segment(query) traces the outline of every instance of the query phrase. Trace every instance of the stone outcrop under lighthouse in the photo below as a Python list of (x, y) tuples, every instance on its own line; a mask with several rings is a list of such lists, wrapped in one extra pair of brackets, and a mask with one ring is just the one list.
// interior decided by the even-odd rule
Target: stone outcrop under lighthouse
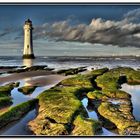
[(34, 59), (35, 57), (33, 52), (33, 48), (32, 33), (33, 28), (32, 25), (32, 21), (29, 19), (25, 21), (24, 28), (24, 48), (23, 55), (23, 59)]

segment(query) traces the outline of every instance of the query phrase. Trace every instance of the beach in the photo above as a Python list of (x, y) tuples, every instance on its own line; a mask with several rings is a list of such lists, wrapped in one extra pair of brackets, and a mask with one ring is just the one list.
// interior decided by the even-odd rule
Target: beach
[[(19, 93), (15, 88), (11, 93), (11, 95), (13, 103), (12, 106), (16, 106), (16, 105), (27, 101), (37, 97), (40, 93), (54, 86), (64, 79), (68, 77), (56, 74), (52, 74), (55, 72), (40, 70), (42, 71), (35, 71), (18, 73), (8, 74), (0, 77), (0, 85), (4, 85), (8, 83), (15, 82), (19, 81), (20, 83), (19, 87), (26, 86), (38, 86), (38, 88), (33, 94), (32, 92), (32, 96), (30, 95), (19, 95), (23, 93)], [(29, 113), (29, 114), (22, 122), (21, 124), (20, 122), (18, 127), (18, 122), (13, 122), (11, 125), (11, 123), (7, 126), (0, 130), (0, 134), (3, 135), (25, 135), (31, 134), (28, 130), (26, 131), (23, 130), (26, 128), (27, 123), (29, 120), (30, 117), (32, 119), (34, 116), (35, 118), (35, 113), (32, 110), (32, 113)], [(9, 107), (5, 107), (1, 109), (0, 110), (1, 114), (2, 113), (7, 111)], [(11, 69), (7, 68), (9, 69), (3, 69), (5, 70), (4, 72), (11, 70)], [(21, 126), (22, 124), (22, 128)], [(23, 127), (24, 126), (26, 127)], [(11, 128), (12, 127), (14, 128)], [(17, 131), (18, 130), (20, 131)]]
[[(46, 71), (48, 72), (41, 70), (43, 71), (35, 71), (27, 72), (19, 73), (11, 74), (7, 76), (2, 77), (1, 75), (0, 80), (0, 84), (5, 84), (3, 83), (14, 81), (14, 82), (20, 80), (27, 79), (28, 82), (33, 84), (33, 82), (37, 81), (37, 83), (41, 83), (39, 84), (43, 85), (45, 84), (44, 82), (46, 81), (51, 83), (46, 83), (46, 86), (48, 84), (52, 84), (56, 82), (57, 80), (57, 82), (62, 80), (64, 77), (62, 76), (57, 75), (53, 74), (55, 75), (51, 74), (54, 72)], [(32, 79), (32, 80), (29, 79), (33, 78)]]
[[(136, 100), (139, 97), (137, 93), (133, 94), (129, 93), (130, 89), (133, 88), (132, 92), (139, 92), (139, 71), (136, 67), (132, 68), (128, 67), (98, 68), (91, 65), (87, 65), (87, 58), (83, 63), (82, 67), (76, 67), (76, 66), (69, 68), (66, 64), (64, 68), (50, 68), (46, 65), (20, 66), (1, 66), (0, 85), (1, 94), (0, 101), (1, 108), (0, 111), (0, 135), (42, 135), (46, 136), (53, 135), (74, 135), (74, 136), (87, 134), (85, 135), (90, 136), (88, 135), (110, 136), (126, 135), (129, 133), (140, 134), (135, 129), (139, 129), (139, 125), (134, 121), (139, 121), (138, 104)], [(122, 116), (126, 117), (127, 113), (126, 123), (129, 119), (130, 123), (127, 125), (133, 124), (132, 119), (136, 125), (132, 132), (132, 130), (128, 130), (127, 127), (120, 127), (124, 122)], [(121, 111), (118, 114), (116, 107), (119, 106)], [(115, 113), (119, 115), (113, 120), (111, 116), (115, 117)], [(75, 127), (69, 131), (65, 128), (65, 124), (69, 129)], [(10, 116), (6, 122), (5, 115)], [(119, 126), (116, 122), (120, 119)], [(46, 127), (42, 129), (41, 124)], [(133, 85), (128, 86), (129, 82)], [(109, 110), (108, 111), (108, 107), (113, 109)], [(115, 76), (111, 74), (115, 72)], [(123, 90), (125, 91), (121, 91), (121, 85)], [(95, 131), (91, 131), (93, 127)], [(108, 115), (103, 110), (107, 111)], [(13, 119), (12, 115), (16, 116)], [(127, 82), (125, 78), (129, 79)], [(115, 109), (114, 113), (111, 111)], [(127, 77), (123, 77), (124, 74)], [(134, 108), (134, 114), (132, 113)], [(137, 117), (137, 120), (133, 119)]]

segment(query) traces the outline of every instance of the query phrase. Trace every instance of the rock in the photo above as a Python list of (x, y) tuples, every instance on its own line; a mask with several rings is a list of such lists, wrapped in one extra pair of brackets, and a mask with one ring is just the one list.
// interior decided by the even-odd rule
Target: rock
[(6, 73), (18, 73), (30, 71), (37, 71), (41, 70), (50, 71), (55, 70), (53, 68), (49, 68), (45, 65), (40, 65), (42, 66), (37, 65), (36, 66), (26, 67), (21, 67), (18, 69), (11, 70)]
[(97, 135), (103, 132), (102, 131), (101, 123), (100, 123), (97, 121), (90, 119), (84, 118), (80, 115), (78, 115), (74, 121), (73, 123), (74, 127), (74, 129), (73, 129), (71, 134), (77, 136), (92, 136)]
[(14, 83), (14, 82), (7, 84), (3, 86), (0, 86), (0, 97), (7, 96), (9, 96), (11, 92), (12, 89), (13, 91), (13, 88), (18, 86), (19, 84), (19, 82)]
[(17, 66), (0, 66), (0, 69), (13, 69), (19, 67)]
[(0, 114), (0, 128), (6, 125), (11, 122), (19, 119), (24, 115), (34, 108), (35, 108), (35, 106), (38, 101), (37, 99), (33, 99), (33, 100), (28, 101), (15, 106), (10, 108), (5, 112)]
[[(85, 135), (85, 134), (89, 135), (93, 135), (97, 134), (97, 131), (99, 131), (100, 125), (96, 125), (100, 123), (94, 120), (86, 119), (88, 117), (87, 113), (82, 104), (79, 100), (86, 95), (86, 93), (93, 90), (93, 87), (91, 81), (92, 78), (95, 77), (103, 72), (103, 70), (99, 70), (94, 73), (94, 70), (92, 73), (83, 75), (78, 75), (74, 77), (66, 79), (62, 81), (54, 87), (50, 89), (45, 91), (38, 96), (39, 102), (39, 106), (38, 115), (35, 119), (30, 122), (29, 123), (29, 127), (31, 131), (33, 131), (34, 134), (39, 135), (64, 135), (62, 134), (68, 135), (66, 134), (73, 135)], [(85, 124), (88, 129), (89, 127), (89, 131), (85, 130), (84, 126)], [(73, 129), (73, 125), (76, 125), (75, 129)], [(76, 116), (81, 115), (78, 117)]]
[(36, 86), (26, 86), (18, 88), (18, 91), (21, 92), (26, 95), (30, 94), (34, 93), (32, 92), (38, 87)]
[[(124, 135), (125, 134), (129, 132), (129, 135), (133, 134), (131, 133), (132, 132), (128, 130), (131, 128), (132, 129), (133, 127), (133, 132), (137, 130), (139, 129), (136, 128), (140, 128), (140, 123), (136, 121), (132, 115), (132, 114), (130, 111), (127, 115), (124, 113), (125, 111), (124, 112), (119, 110), (119, 106), (118, 105), (114, 105), (110, 103), (106, 102), (103, 103), (102, 102), (98, 109), (98, 112), (104, 117), (109, 120), (113, 123), (115, 124), (119, 131), (119, 133)], [(139, 133), (138, 131), (136, 132), (138, 133), (140, 134), (140, 130)]]
[[(131, 96), (124, 91), (120, 90), (121, 84), (129, 81), (132, 79), (137, 82), (139, 78), (135, 77), (139, 72), (134, 70), (130, 68), (117, 68), (109, 70), (105, 67), (104, 69), (94, 70), (87, 74), (83, 75), (79, 74), (74, 77), (69, 78), (62, 81), (54, 87), (50, 89), (45, 91), (38, 96), (39, 101), (39, 105), (38, 116), (28, 124), (31, 130), (34, 134), (39, 135), (95, 135), (101, 131), (101, 124), (106, 128), (113, 129), (118, 129), (119, 133), (124, 135), (127, 134), (139, 134), (139, 125), (140, 123), (135, 120), (132, 113), (132, 109)], [(82, 104), (80, 101), (83, 97), (87, 96), (92, 103), (94, 110), (97, 112), (100, 122), (96, 122), (95, 120), (88, 119)], [(124, 101), (121, 103), (115, 104), (109, 103), (112, 99)], [(64, 71), (60, 71), (63, 73)]]
[(1, 97), (0, 100), (0, 109), (4, 107), (12, 104), (12, 100), (11, 97)]
[(51, 122), (49, 119), (45, 118), (41, 115), (38, 115), (35, 120), (29, 122), (28, 125), (29, 129), (36, 135), (43, 135), (52, 136), (56, 135), (54, 136), (61, 135), (67, 135), (68, 133), (67, 128), (64, 124), (56, 123)]
[(97, 100), (107, 100), (109, 98), (105, 95), (101, 93), (103, 92), (96, 90), (92, 92), (88, 92), (87, 96), (88, 98), (94, 100), (92, 99)]
[(57, 74), (62, 74), (66, 76), (69, 75), (79, 74), (78, 73), (88, 70), (84, 67), (80, 67), (78, 68), (74, 68), (61, 70), (57, 71)]

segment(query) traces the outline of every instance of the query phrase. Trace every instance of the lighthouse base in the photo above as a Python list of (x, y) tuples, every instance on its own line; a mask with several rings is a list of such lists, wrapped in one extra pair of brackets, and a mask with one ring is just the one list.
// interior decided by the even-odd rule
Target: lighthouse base
[(21, 58), (26, 59), (35, 59), (35, 58), (34, 54), (26, 54), (28, 55), (23, 55), (23, 57)]

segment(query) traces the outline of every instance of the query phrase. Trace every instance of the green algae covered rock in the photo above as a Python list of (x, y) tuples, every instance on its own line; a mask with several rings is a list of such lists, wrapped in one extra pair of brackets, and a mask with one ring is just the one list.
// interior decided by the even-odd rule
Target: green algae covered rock
[[(39, 135), (95, 135), (99, 128), (101, 129), (101, 128), (97, 121), (86, 119), (88, 117), (87, 113), (82, 104), (80, 100), (85, 95), (90, 91), (93, 91), (94, 87), (93, 86), (92, 80), (96, 78), (99, 75), (106, 71), (106, 69), (101, 69), (103, 70), (96, 70), (94, 74), (94, 71), (88, 74), (82, 75), (79, 74), (74, 77), (69, 78), (62, 81), (54, 87), (41, 93), (37, 98), (39, 99), (39, 106), (38, 115), (35, 119), (30, 122), (29, 123), (29, 127), (31, 131), (33, 131), (34, 134)], [(76, 126), (74, 130), (72, 131), (73, 126)], [(90, 130), (86, 130), (84, 126), (88, 129)]]
[(2, 108), (8, 105), (12, 104), (11, 97), (1, 97), (0, 100), (0, 108)]
[[(132, 113), (132, 109), (131, 96), (124, 91), (120, 90), (121, 84), (126, 83), (139, 83), (139, 71), (129, 68), (122, 68), (120, 67), (109, 70), (106, 68), (91, 71), (90, 73), (82, 75), (80, 74), (62, 81), (54, 87), (50, 89), (45, 91), (38, 96), (39, 101), (39, 105), (38, 116), (34, 120), (29, 123), (29, 127), (34, 134), (39, 135), (74, 135), (78, 136), (78, 135), (82, 136), (87, 135), (97, 135), (101, 130), (101, 123), (87, 118), (87, 114), (84, 109), (82, 104), (80, 101), (83, 97), (87, 96), (92, 103), (99, 117), (102, 121), (102, 125), (106, 126), (111, 129), (117, 128), (120, 134), (123, 135), (140, 134), (140, 122), (136, 121)], [(123, 101), (117, 104), (114, 104), (109, 101), (113, 99)]]
[(57, 71), (57, 74), (61, 74), (66, 75), (64, 76), (77, 74), (80, 72), (86, 71), (86, 68), (84, 67), (81, 67), (77, 68), (72, 68), (68, 69), (64, 70), (66, 69)]
[(38, 87), (36, 86), (26, 86), (18, 88), (18, 92), (19, 91), (26, 95), (30, 94), (34, 93), (32, 92)]
[(73, 120), (76, 114), (77, 114), (82, 111), (82, 105), (81, 103), (74, 94), (70, 93), (67, 92), (67, 93), (61, 91), (61, 90), (53, 88), (42, 93), (38, 96), (39, 102), (39, 113), (36, 119), (35, 119), (29, 123), (29, 126), (31, 130), (34, 134), (39, 135), (58, 135), (67, 134), (68, 132), (67, 128), (68, 126)]
[(8, 105), (11, 105), (12, 103), (12, 98), (9, 96), (11, 95), (11, 91), (12, 91), (14, 87), (18, 87), (19, 86), (19, 82), (14, 83), (14, 82), (7, 84), (3, 86), (0, 86), (0, 108), (2, 108)]
[(93, 75), (98, 76), (103, 74), (104, 73), (108, 72), (110, 70), (107, 68), (100, 68), (102, 69), (98, 69), (91, 71), (91, 73), (89, 74)]
[(12, 91), (14, 87), (18, 87), (19, 86), (19, 82), (14, 83), (14, 82), (7, 84), (3, 86), (0, 86), (0, 97), (6, 96), (10, 95), (11, 91), (11, 89)]
[[(99, 122), (92, 120), (84, 118), (87, 117), (87, 114), (81, 103), (74, 94), (66, 92), (64, 92), (66, 89), (65, 90), (57, 88), (53, 88), (42, 93), (38, 96), (39, 102), (39, 113), (37, 117), (32, 121), (29, 123), (29, 127), (31, 131), (33, 131), (34, 134), (39, 135), (93, 135), (97, 134), (97, 132), (101, 131), (101, 126)], [(71, 128), (74, 124), (75, 128), (74, 129), (71, 133)], [(79, 114), (82, 114), (78, 117), (75, 117)]]
[(98, 77), (97, 77), (96, 81), (98, 86), (101, 87), (104, 91), (104, 89), (115, 90), (121, 87), (120, 86), (120, 85), (127, 82), (127, 83), (132, 84), (140, 84), (140, 71), (137, 71), (131, 68), (123, 67), (125, 68), (120, 67), (118, 68), (111, 69), (110, 71), (109, 71)]
[(71, 134), (77, 136), (91, 136), (100, 134), (102, 131), (101, 123), (100, 123), (97, 121), (90, 119), (84, 118), (83, 116), (79, 115), (78, 115), (74, 121), (73, 123), (74, 125), (74, 129), (73, 129)]
[(83, 75), (80, 74), (78, 75), (77, 76), (66, 79), (61, 82), (61, 85), (66, 86), (77, 86), (89, 88), (92, 88), (92, 84), (90, 80), (90, 77)]
[(109, 70), (106, 68), (102, 68), (104, 69), (95, 70), (90, 72), (90, 73), (82, 75), (83, 74), (79, 74), (74, 77), (69, 78), (62, 81), (60, 84), (64, 86), (78, 86), (88, 88), (93, 88), (93, 83), (92, 83), (95, 79), (97, 76), (101, 75), (105, 72)]
[(35, 106), (38, 101), (37, 99), (33, 99), (33, 100), (28, 101), (15, 106), (10, 108), (5, 112), (0, 114), (0, 128), (8, 124), (8, 123), (19, 119), (24, 115), (34, 108), (35, 108)]
[[(101, 104), (98, 109), (98, 111), (101, 115), (107, 119), (108, 119), (113, 123), (115, 124), (118, 129), (120, 134), (125, 135), (127, 134), (128, 135), (139, 133), (140, 135), (140, 130), (138, 133), (137, 129), (140, 128), (140, 122), (137, 122), (134, 118), (130, 110), (129, 109), (129, 113), (127, 109), (127, 115), (125, 112), (126, 110), (122, 111), (124, 110), (120, 111), (119, 108), (119, 106), (118, 105), (114, 105), (108, 102), (105, 102), (101, 103)], [(132, 132), (131, 134), (132, 131), (128, 130), (131, 128), (132, 129), (133, 127), (133, 134)]]
[(98, 100), (107, 100), (109, 98), (105, 95), (101, 93), (103, 92), (96, 90), (95, 91), (89, 92), (88, 92), (87, 96), (89, 99)]
[(51, 68), (48, 68), (47, 65), (38, 65), (29, 67), (22, 66), (17, 69), (11, 70), (6, 73), (19, 73), (33, 71), (40, 71), (38, 70), (51, 71), (55, 69)]
[(102, 93), (111, 98), (125, 98), (129, 99), (131, 96), (127, 93), (124, 91), (118, 90), (121, 88), (121, 84), (126, 83), (126, 82), (129, 83), (136, 83), (136, 80), (138, 84), (138, 79), (140, 79), (140, 76), (138, 76), (140, 73), (139, 71), (135, 71), (134, 69), (128, 68), (114, 68), (100, 76), (99, 76), (96, 78), (97, 86), (101, 88), (102, 89)]
[(115, 90), (106, 89), (102, 90), (102, 92), (104, 95), (110, 97), (108, 98), (112, 98), (125, 99), (130, 99), (131, 97), (131, 95), (124, 91), (116, 89), (116, 90)]
[(28, 123), (29, 129), (36, 135), (43, 135), (52, 136), (63, 135), (67, 135), (69, 130), (68, 131), (68, 126), (66, 124), (60, 123), (56, 123), (56, 121), (48, 117), (45, 118), (43, 115), (44, 114), (39, 113), (37, 117), (33, 120)]
[(63, 135), (67, 135), (68, 133), (68, 129), (67, 125), (63, 124), (56, 123), (55, 121), (49, 118), (44, 118), (40, 113), (35, 119), (35, 120), (29, 122), (28, 125), (30, 130), (36, 135), (41, 135), (54, 136)]
[(79, 111), (80, 107), (82, 107), (82, 105), (80, 101), (75, 97), (75, 95), (68, 93), (62, 92), (57, 89), (54, 88), (46, 91), (39, 95), (38, 100), (39, 98), (39, 104), (40, 108), (39, 109), (39, 113), (43, 113), (41, 114), (45, 117), (48, 117), (55, 120), (58, 123), (67, 123), (71, 122), (74, 114), (78, 111)]

